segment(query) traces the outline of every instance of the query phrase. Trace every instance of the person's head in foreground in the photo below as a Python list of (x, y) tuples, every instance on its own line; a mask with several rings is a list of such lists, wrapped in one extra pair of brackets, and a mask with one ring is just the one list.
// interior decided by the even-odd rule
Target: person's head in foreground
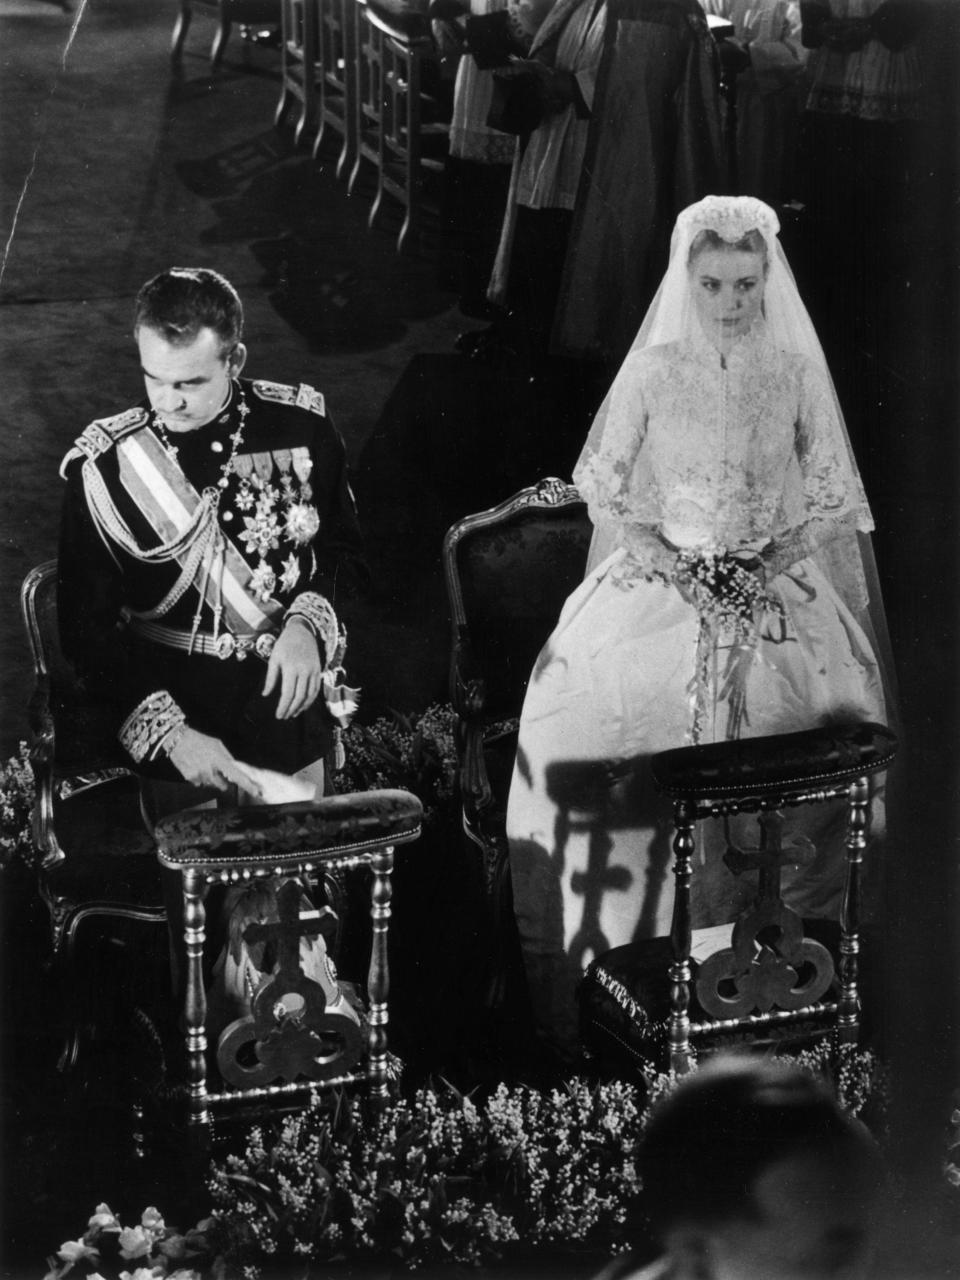
[(884, 1177), (880, 1154), (864, 1127), (844, 1113), (833, 1096), (814, 1078), (798, 1069), (743, 1057), (728, 1057), (709, 1063), (681, 1083), (652, 1113), (642, 1150), (641, 1163), (645, 1206), (671, 1266), (663, 1274), (671, 1280), (854, 1280), (867, 1276), (877, 1231)]

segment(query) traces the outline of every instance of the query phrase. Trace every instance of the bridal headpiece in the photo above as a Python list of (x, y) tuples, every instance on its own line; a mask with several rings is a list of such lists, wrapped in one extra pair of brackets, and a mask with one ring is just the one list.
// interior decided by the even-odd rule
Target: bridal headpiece
[(674, 233), (675, 238), (690, 241), (702, 230), (712, 230), (729, 243), (735, 243), (752, 230), (759, 230), (769, 244), (775, 238), (780, 228), (779, 220), (773, 209), (757, 198), (748, 196), (720, 196), (710, 195), (684, 210), (678, 217)]

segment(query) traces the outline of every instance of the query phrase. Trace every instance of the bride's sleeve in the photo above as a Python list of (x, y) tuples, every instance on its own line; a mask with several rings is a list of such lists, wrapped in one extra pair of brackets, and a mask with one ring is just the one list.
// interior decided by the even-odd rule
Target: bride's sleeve
[(795, 447), (801, 475), (805, 519), (770, 541), (762, 555), (767, 577), (772, 577), (844, 534), (872, 530), (873, 523), (861, 481), (852, 456), (833, 391), (813, 364), (804, 364), (799, 375), (799, 406), (795, 434)]
[(637, 458), (646, 433), (647, 415), (643, 352), (628, 358), (616, 378), (607, 399), (599, 412), (574, 470), (574, 481), (588, 505), (589, 514), (594, 525), (612, 522), (619, 524), (630, 523), (633, 508), (631, 484)]

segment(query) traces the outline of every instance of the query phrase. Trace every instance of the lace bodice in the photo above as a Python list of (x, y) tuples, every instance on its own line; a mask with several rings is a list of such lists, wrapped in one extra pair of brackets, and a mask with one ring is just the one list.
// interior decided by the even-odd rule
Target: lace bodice
[(651, 525), (677, 547), (756, 548), (814, 518), (842, 518), (864, 530), (873, 527), (863, 490), (842, 447), (833, 395), (821, 374), (807, 357), (775, 348), (760, 329), (737, 341), (725, 361), (704, 338), (637, 350), (626, 362), (614, 389), (607, 429), (596, 451), (585, 449), (574, 474), (595, 526)]

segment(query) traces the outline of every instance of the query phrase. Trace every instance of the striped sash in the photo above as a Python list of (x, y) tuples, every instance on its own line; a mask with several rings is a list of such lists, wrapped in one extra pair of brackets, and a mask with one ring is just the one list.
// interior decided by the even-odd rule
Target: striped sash
[[(121, 483), (164, 545), (175, 543), (195, 524), (198, 537), (204, 528), (204, 521), (197, 525), (199, 509), (207, 502), (190, 483), (152, 430), (146, 428), (116, 442)], [(277, 601), (259, 602), (251, 588), (252, 570), (235, 546), (219, 528), (217, 537), (208, 539), (201, 562), (193, 577), (193, 585), (214, 611), (222, 605), (224, 626), (234, 632), (256, 632), (272, 629), (283, 608)], [(192, 538), (175, 557), (183, 570), (190, 562)], [(217, 521), (216, 509), (210, 509), (210, 520)]]

